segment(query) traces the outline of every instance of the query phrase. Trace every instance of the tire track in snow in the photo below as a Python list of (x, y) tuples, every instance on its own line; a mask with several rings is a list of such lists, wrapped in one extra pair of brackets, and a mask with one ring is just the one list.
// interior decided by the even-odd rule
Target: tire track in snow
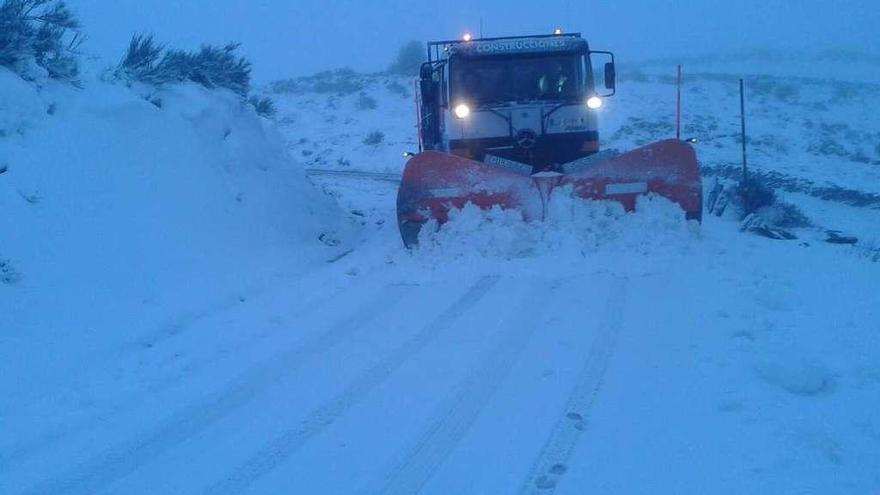
[[(60, 377), (51, 378), (47, 381), (52, 387), (41, 387), (38, 391), (27, 389), (13, 398), (16, 403), (30, 403), (53, 399), (52, 393), (60, 386), (68, 386), (72, 383), (89, 383), (94, 374), (106, 375), (106, 362), (117, 361), (121, 358), (137, 360), (144, 352), (152, 353), (163, 344), (189, 332), (192, 328), (205, 320), (235, 310), (243, 305), (242, 296), (248, 303), (284, 289), (305, 274), (295, 271), (247, 285), (240, 290), (205, 303), (196, 308), (183, 308), (177, 313), (150, 327), (154, 329), (127, 342), (122, 342), (105, 349), (95, 351), (82, 360), (76, 368), (70, 369)], [(307, 272), (305, 276), (312, 277), (315, 272)], [(46, 436), (51, 439), (54, 435), (50, 434)], [(6, 462), (0, 458), (0, 463)]]
[(568, 469), (567, 463), (583, 432), (586, 428), (590, 410), (598, 394), (607, 368), (616, 346), (617, 338), (621, 328), (627, 288), (627, 279), (615, 278), (612, 283), (604, 312), (598, 326), (597, 333), (583, 367), (566, 405), (563, 416), (558, 420), (535, 462), (520, 491), (520, 495), (546, 495), (554, 493), (560, 480)]
[(328, 351), (347, 337), (388, 311), (411, 290), (410, 286), (395, 284), (383, 287), (366, 303), (329, 329), (307, 337), (302, 341), (262, 363), (250, 368), (226, 387), (187, 407), (161, 422), (159, 426), (121, 443), (94, 457), (68, 472), (40, 484), (24, 492), (28, 495), (47, 494), (91, 494), (103, 489), (113, 482), (137, 470), (142, 465), (210, 427), (284, 377), (293, 373), (313, 356)]
[[(498, 339), (489, 355), (477, 365), (472, 368), (454, 393), (441, 404), (416, 441), (392, 462), (393, 466), (378, 493), (392, 495), (409, 495), (418, 493), (445, 460), (455, 449), (518, 360), (540, 323), (539, 318), (546, 315), (548, 311), (536, 311), (533, 302), (544, 299), (554, 300), (553, 296), (548, 296), (547, 284), (535, 284), (517, 306), (526, 309), (521, 313), (516, 313), (509, 327), (501, 332), (505, 334)], [(557, 282), (551, 289), (559, 287)], [(375, 493), (368, 489), (365, 493)]]
[[(69, 437), (89, 431), (106, 424), (116, 416), (127, 413), (141, 406), (151, 397), (162, 393), (175, 386), (180, 386), (180, 374), (176, 373), (165, 377), (150, 384), (136, 396), (117, 403), (77, 421), (56, 427), (37, 437), (8, 447), (6, 453), (0, 455), (0, 471), (8, 469), (56, 445)], [(192, 375), (226, 358), (225, 351), (219, 350), (208, 356), (196, 358), (184, 363), (177, 363), (179, 367), (185, 367), (187, 375)], [(291, 315), (288, 320), (295, 321), (309, 315), (317, 308), (322, 308), (339, 295), (341, 291), (335, 290), (330, 293), (309, 301)], [(268, 329), (250, 336), (247, 341), (236, 343), (234, 348), (238, 352), (259, 344), (274, 333), (276, 329)]]
[(215, 495), (241, 493), (256, 481), (277, 468), (311, 439), (335, 423), (338, 418), (359, 403), (396, 371), (412, 356), (425, 347), (453, 325), (461, 316), (478, 304), (489, 291), (497, 284), (499, 276), (485, 276), (479, 280), (466, 292), (416, 334), (394, 349), (381, 360), (356, 377), (341, 393), (314, 410), (296, 426), (277, 437), (239, 467), (227, 478), (209, 487), (204, 493)]

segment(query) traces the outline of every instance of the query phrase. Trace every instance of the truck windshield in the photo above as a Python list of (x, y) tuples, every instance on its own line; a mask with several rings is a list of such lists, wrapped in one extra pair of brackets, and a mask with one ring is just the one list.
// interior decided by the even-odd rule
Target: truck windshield
[(583, 96), (584, 92), (583, 56), (579, 54), (554, 55), (506, 56), (508, 57), (459, 58), (451, 63), (451, 85), (450, 89), (453, 101), (465, 101), (478, 104), (536, 101), (567, 101), (576, 100)]

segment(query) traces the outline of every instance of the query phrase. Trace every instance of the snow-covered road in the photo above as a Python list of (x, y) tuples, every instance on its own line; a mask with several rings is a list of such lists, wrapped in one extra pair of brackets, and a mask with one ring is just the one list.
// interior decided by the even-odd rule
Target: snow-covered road
[[(4, 426), (16, 431), (15, 442), (4, 445), (2, 492), (31, 494), (152, 493), (643, 493), (661, 485), (673, 492), (739, 493), (769, 490), (779, 493), (849, 493), (853, 487), (880, 486), (878, 471), (880, 369), (869, 350), (878, 348), (877, 267), (822, 244), (802, 246), (745, 236), (720, 220), (709, 219), (700, 233), (689, 232), (665, 245), (633, 250), (626, 235), (577, 260), (554, 260), (553, 254), (504, 261), (473, 254), (448, 265), (402, 252), (391, 229), (382, 229), (360, 249), (341, 259), (179, 327), (175, 333), (121, 353), (113, 363), (91, 363), (69, 378), (74, 384), (8, 413)], [(845, 291), (861, 297), (834, 297)]]

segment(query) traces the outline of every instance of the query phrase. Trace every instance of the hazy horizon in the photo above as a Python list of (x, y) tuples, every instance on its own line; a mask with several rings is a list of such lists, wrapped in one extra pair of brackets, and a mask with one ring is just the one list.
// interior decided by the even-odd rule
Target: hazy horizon
[[(210, 3), (196, 2), (118, 0), (111, 3), (95, 0), (68, 0), (71, 7), (80, 18), (89, 40), (83, 50), (109, 60), (118, 60), (133, 32), (151, 32), (168, 45), (193, 49), (204, 43), (242, 42), (242, 52), (254, 62), (254, 78), (259, 82), (346, 66), (363, 71), (384, 70), (404, 41), (451, 38), (467, 31), (479, 34), (481, 18), (484, 36), (542, 33), (557, 27), (583, 33), (595, 48), (614, 50), (622, 61), (662, 57), (689, 57), (711, 53), (732, 53), (756, 50), (803, 52), (811, 51), (846, 50), (880, 55), (880, 41), (874, 32), (880, 23), (880, 10), (870, 1), (850, 0), (834, 3), (805, 0), (792, 9), (792, 2), (776, 0), (742, 0), (735, 5), (721, 0), (689, 1), (658, 0), (648, 3), (633, 0), (580, 2), (559, 0), (544, 3), (490, 0), (471, 5), (461, 0), (389, 0), (367, 3), (350, 0), (323, 1), (317, 0), (217, 0)], [(816, 15), (816, 9), (827, 9), (822, 15)]]

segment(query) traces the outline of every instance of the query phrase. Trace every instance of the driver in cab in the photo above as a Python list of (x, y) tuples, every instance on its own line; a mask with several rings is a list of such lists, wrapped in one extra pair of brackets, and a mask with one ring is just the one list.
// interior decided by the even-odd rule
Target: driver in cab
[(545, 98), (558, 98), (562, 95), (567, 93), (569, 88), (569, 79), (565, 74), (561, 63), (555, 62), (550, 64), (544, 74), (539, 78), (538, 85), (539, 94)]

